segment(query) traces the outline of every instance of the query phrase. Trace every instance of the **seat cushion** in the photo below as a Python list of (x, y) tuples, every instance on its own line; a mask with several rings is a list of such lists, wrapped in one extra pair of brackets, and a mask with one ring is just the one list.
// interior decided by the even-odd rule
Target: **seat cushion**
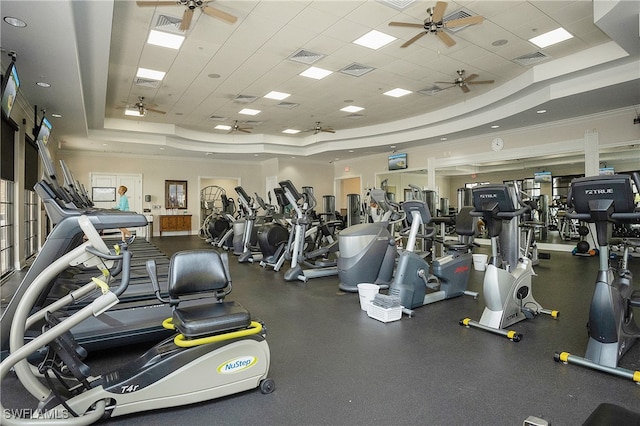
[(173, 323), (177, 330), (187, 338), (197, 338), (209, 335), (217, 334), (244, 328), (248, 327), (251, 322), (250, 314), (243, 306), (236, 302), (219, 302), (210, 304), (198, 305), (175, 309), (173, 315)]

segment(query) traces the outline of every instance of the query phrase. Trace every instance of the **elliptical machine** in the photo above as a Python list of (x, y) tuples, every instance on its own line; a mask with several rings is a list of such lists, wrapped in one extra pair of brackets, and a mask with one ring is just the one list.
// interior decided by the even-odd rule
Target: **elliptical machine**
[[(635, 206), (632, 179), (628, 174), (579, 178), (572, 181), (568, 197), (569, 210), (567, 217), (593, 223), (595, 227), (599, 249), (599, 269), (591, 302), (587, 327), (589, 337), (585, 356), (581, 357), (564, 352), (554, 354), (554, 361), (575, 364), (622, 377), (640, 384), (640, 371), (633, 371), (618, 366), (619, 361), (640, 336), (640, 328), (635, 322), (633, 308), (640, 307), (640, 290), (634, 290), (632, 274), (627, 268), (630, 247), (640, 248), (640, 240), (624, 239), (621, 242), (624, 248), (619, 267), (616, 271), (609, 266), (609, 246), (613, 223), (640, 223), (640, 209)], [(636, 187), (640, 192), (640, 176), (635, 172), (632, 177)]]
[(541, 313), (547, 314), (555, 319), (559, 315), (558, 311), (545, 309), (533, 298), (531, 279), (534, 274), (531, 259), (521, 250), (519, 223), (520, 217), (532, 208), (522, 201), (515, 184), (486, 184), (472, 189), (474, 208), (470, 215), (482, 218), (487, 227), (491, 242), (492, 253), (484, 275), (483, 292), (486, 305), (479, 322), (466, 317), (460, 321), (460, 325), (477, 328), (497, 334), (516, 342), (521, 341), (522, 335), (512, 330), (504, 330), (509, 326), (526, 319), (532, 319)]
[[(295, 212), (295, 218), (291, 221), (294, 227), (289, 237), (289, 246), (291, 250), (291, 266), (284, 274), (284, 281), (294, 281), (298, 280), (306, 282), (311, 278), (323, 277), (337, 275), (338, 271), (335, 260), (325, 260), (331, 253), (335, 255), (338, 250), (338, 242), (334, 241), (327, 245), (311, 252), (305, 252), (305, 237), (311, 221), (310, 214), (316, 204), (316, 200), (309, 191), (301, 195), (289, 179), (278, 183), (283, 189), (287, 199)], [(303, 265), (308, 266), (308, 269), (302, 269)], [(297, 204), (302, 201), (302, 205)]]
[[(436, 232), (436, 227), (426, 227), (425, 234), (420, 234), (424, 224), (431, 222), (431, 216), (427, 203), (420, 200), (411, 200), (403, 202), (402, 207), (406, 214), (406, 219), (410, 226), (406, 248), (400, 255), (394, 279), (390, 285), (388, 294), (399, 296), (405, 313), (412, 317), (412, 309), (439, 301), (460, 296), (464, 294), (476, 297), (478, 293), (467, 291), (472, 262), (471, 243), (463, 243), (461, 238), (456, 244), (449, 244), (449, 254), (434, 260), (432, 264), (433, 275), (429, 274), (429, 264), (424, 257), (416, 252), (416, 242), (418, 238), (433, 238)], [(472, 219), (468, 210), (463, 209), (459, 218), (458, 232), (462, 236), (472, 236), (475, 232)]]
[(397, 252), (395, 238), (389, 230), (390, 226), (403, 219), (402, 215), (397, 214), (393, 205), (388, 199), (384, 190), (375, 188), (370, 190), (369, 197), (384, 212), (379, 221), (371, 223), (365, 223), (353, 225), (345, 229), (338, 234), (339, 254), (337, 262), (339, 281), (339, 289), (346, 292), (358, 292), (357, 284), (362, 283), (371, 283), (379, 285), (382, 289), (386, 289), (392, 280)]
[[(106, 417), (113, 417), (137, 412), (184, 405), (218, 398), (258, 387), (264, 394), (275, 390), (275, 381), (266, 377), (270, 363), (270, 353), (262, 323), (254, 320), (239, 303), (222, 301), (232, 290), (226, 257), (211, 249), (177, 253), (172, 257), (168, 282), (170, 302), (174, 307), (173, 316), (162, 323), (164, 327), (176, 330), (177, 334), (159, 343), (133, 362), (107, 374), (92, 376), (90, 367), (82, 361), (87, 353), (74, 339), (69, 330), (88, 318), (100, 315), (118, 303), (118, 297), (106, 283), (97, 278), (43, 309), (30, 315), (33, 304), (48, 281), (68, 264), (69, 256), (60, 257), (42, 272), (21, 298), (12, 323), (10, 340), (11, 354), (0, 363), (0, 382), (13, 368), (21, 383), (39, 402), (36, 412), (42, 414), (41, 418), (24, 419), (16, 416), (13, 411), (0, 406), (3, 424), (12, 426), (25, 424), (88, 425)], [(86, 261), (98, 266), (103, 259), (114, 259), (87, 217), (83, 216), (78, 220), (88, 240), (72, 252), (86, 251)], [(61, 322), (56, 316), (56, 311), (80, 298), (94, 295), (97, 289), (99, 294), (88, 305)], [(44, 332), (25, 344), (25, 332), (32, 324), (44, 322)], [(26, 358), (43, 348), (47, 348), (45, 358), (36, 368)], [(206, 296), (213, 298), (210, 306), (190, 305), (185, 298)], [(153, 265), (147, 264), (158, 296), (160, 291)], [(124, 274), (119, 288), (126, 288), (128, 274)], [(47, 379), (45, 384), (40, 380), (43, 376)]]

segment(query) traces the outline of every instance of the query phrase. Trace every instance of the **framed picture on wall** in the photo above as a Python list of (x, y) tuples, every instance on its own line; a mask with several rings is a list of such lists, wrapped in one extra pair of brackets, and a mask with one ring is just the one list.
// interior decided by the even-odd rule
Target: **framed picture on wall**
[(165, 180), (165, 209), (187, 209), (187, 181)]

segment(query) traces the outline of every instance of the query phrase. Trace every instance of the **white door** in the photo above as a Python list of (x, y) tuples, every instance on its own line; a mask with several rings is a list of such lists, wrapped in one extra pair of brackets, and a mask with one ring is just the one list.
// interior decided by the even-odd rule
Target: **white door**
[[(112, 201), (94, 201), (95, 207), (100, 208), (109, 209), (114, 207), (118, 204), (119, 196), (117, 190), (122, 184), (128, 188), (126, 194), (128, 198), (130, 211), (142, 213), (143, 209), (142, 190), (142, 174), (125, 174), (91, 173), (91, 183), (92, 187), (109, 188), (115, 188), (115, 199)], [(145, 236), (145, 228), (135, 228), (137, 235)]]

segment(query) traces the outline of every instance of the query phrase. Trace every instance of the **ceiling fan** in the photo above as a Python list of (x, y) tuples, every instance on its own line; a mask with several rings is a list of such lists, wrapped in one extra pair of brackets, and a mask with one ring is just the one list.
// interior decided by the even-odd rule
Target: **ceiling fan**
[(494, 83), (494, 80), (480, 80), (482, 81), (474, 80), (479, 76), (476, 74), (472, 74), (466, 77), (464, 75), (466, 70), (457, 70), (458, 77), (451, 82), (434, 82), (440, 84), (449, 84), (450, 86), (446, 88), (448, 88), (456, 86), (460, 87), (462, 91), (466, 93), (470, 91), (468, 84), (490, 84)]
[(137, 110), (140, 116), (144, 116), (149, 111), (161, 114), (166, 114), (166, 112), (154, 108), (152, 107), (158, 106), (154, 104), (150, 105), (144, 103), (144, 99), (143, 95), (138, 97), (138, 102), (132, 105), (128, 105), (125, 107), (120, 107), (116, 109)]
[(236, 121), (235, 119), (234, 124), (229, 132), (230, 133), (238, 131), (246, 133), (252, 133), (249, 131), (253, 128), (251, 127), (240, 127), (237, 120)]
[(304, 130), (304, 132), (308, 132), (313, 131), (315, 135), (316, 134), (323, 132), (335, 133), (335, 131), (333, 128), (320, 126), (320, 121), (316, 122), (314, 127), (306, 130)]
[(424, 30), (401, 45), (402, 48), (409, 46), (420, 38), (429, 33), (434, 33), (444, 43), (450, 48), (457, 43), (443, 30), (446, 28), (450, 28), (481, 23), (485, 18), (482, 16), (473, 16), (457, 19), (453, 19), (443, 22), (443, 18), (447, 3), (438, 1), (434, 7), (427, 9), (428, 17), (424, 20), (424, 24), (400, 22), (389, 22), (388, 26), (398, 26), (419, 28), (423, 28)]
[(212, 0), (183, 0), (161, 1), (136, 1), (137, 5), (142, 7), (151, 6), (169, 6), (173, 5), (186, 6), (179, 29), (184, 32), (189, 29), (193, 16), (194, 10), (199, 7), (203, 13), (231, 24), (235, 23), (238, 18), (234, 16), (214, 7), (207, 5)]

